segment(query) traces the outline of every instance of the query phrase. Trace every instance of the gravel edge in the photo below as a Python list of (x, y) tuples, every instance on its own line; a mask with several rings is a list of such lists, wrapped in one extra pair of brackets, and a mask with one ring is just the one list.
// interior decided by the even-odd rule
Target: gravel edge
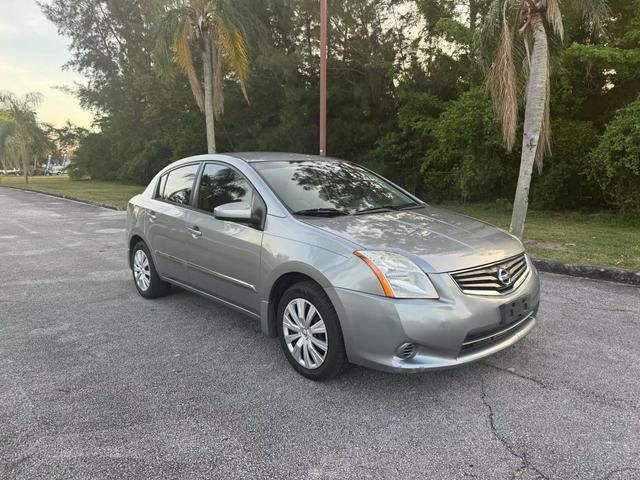
[(598, 266), (567, 263), (537, 258), (533, 258), (534, 264), (540, 271), (559, 274), (613, 282), (637, 286), (640, 286), (640, 272), (629, 270)]

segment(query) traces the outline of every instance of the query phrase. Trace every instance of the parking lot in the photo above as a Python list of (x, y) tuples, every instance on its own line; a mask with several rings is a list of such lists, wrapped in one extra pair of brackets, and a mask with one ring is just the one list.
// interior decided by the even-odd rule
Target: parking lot
[(108, 478), (113, 479), (277, 478), (344, 479), (350, 478), (501, 479), (640, 479), (640, 290), (634, 287), (542, 274), (543, 298), (537, 328), (519, 344), (483, 362), (457, 369), (416, 375), (392, 375), (352, 366), (330, 383), (314, 383), (296, 374), (289, 366), (276, 340), (262, 336), (258, 322), (177, 288), (166, 298), (150, 302), (138, 296), (127, 268), (123, 213), (29, 192), (0, 188), (0, 479)]

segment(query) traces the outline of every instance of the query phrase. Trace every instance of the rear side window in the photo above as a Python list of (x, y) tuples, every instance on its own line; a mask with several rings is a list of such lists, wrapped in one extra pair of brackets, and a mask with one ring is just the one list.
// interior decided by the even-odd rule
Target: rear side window
[(158, 198), (181, 205), (189, 205), (192, 193), (194, 181), (198, 171), (199, 166), (195, 164), (178, 168), (171, 171), (160, 179), (158, 194)]
[(198, 196), (198, 208), (205, 211), (212, 213), (216, 207), (228, 203), (239, 202), (252, 203), (253, 189), (247, 180), (239, 173), (233, 169), (222, 165), (214, 164), (207, 164), (203, 172), (200, 184)]

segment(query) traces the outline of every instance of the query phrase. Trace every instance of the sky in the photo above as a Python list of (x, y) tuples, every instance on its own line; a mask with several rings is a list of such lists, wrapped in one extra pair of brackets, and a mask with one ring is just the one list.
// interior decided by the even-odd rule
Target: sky
[(75, 81), (83, 84), (83, 77), (69, 69), (63, 70), (62, 66), (72, 58), (67, 48), (70, 40), (57, 34), (55, 26), (47, 20), (34, 0), (0, 0), (0, 91), (8, 90), (20, 96), (26, 93), (37, 91), (43, 95), (43, 100), (37, 111), (39, 120), (57, 126), (62, 126), (68, 120), (79, 126), (89, 127), (92, 120), (91, 113), (81, 108), (78, 101), (73, 95), (60, 91), (55, 87), (64, 86), (73, 87)]

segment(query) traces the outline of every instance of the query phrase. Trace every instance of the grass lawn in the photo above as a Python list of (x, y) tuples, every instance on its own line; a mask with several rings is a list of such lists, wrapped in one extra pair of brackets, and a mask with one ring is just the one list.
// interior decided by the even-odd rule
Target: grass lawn
[(127, 203), (130, 198), (142, 192), (145, 187), (134, 185), (127, 185), (116, 182), (111, 182), (92, 180), (73, 181), (66, 176), (48, 176), (30, 177), (28, 186), (25, 182), (24, 177), (8, 176), (0, 176), (0, 187), (6, 185), (49, 193), (59, 194), (74, 198), (99, 202), (116, 206), (122, 209), (126, 208)]
[[(527, 250), (536, 257), (575, 263), (609, 266), (640, 271), (640, 219), (639, 215), (623, 217), (612, 213), (589, 213), (567, 212), (531, 211), (528, 216), (525, 237)], [(23, 178), (3, 176), (0, 179), (0, 186), (5, 185), (64, 195), (71, 197), (109, 204), (122, 208), (126, 207), (128, 199), (142, 191), (144, 187), (111, 182), (90, 180), (74, 181), (65, 176), (55, 177), (31, 177), (29, 185), (25, 185)], [(506, 229), (509, 225), (511, 211), (507, 208), (497, 204), (447, 204), (442, 207), (484, 220)]]
[[(537, 211), (533, 210), (528, 214), (525, 232), (525, 244), (528, 251), (535, 257), (574, 263), (608, 266), (640, 271), (640, 216), (629, 215), (625, 217), (612, 213), (592, 213)], [(512, 212), (505, 207), (494, 204), (448, 204), (443, 207), (484, 220), (503, 228), (508, 229)]]

